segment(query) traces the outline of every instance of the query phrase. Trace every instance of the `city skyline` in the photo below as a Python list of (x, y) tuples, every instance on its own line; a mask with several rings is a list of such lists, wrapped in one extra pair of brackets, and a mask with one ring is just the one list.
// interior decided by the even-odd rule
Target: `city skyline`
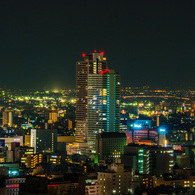
[(111, 65), (107, 65), (107, 59), (103, 52), (94, 51), (90, 53), (83, 53), (81, 61), (76, 62), (76, 90), (67, 89), (59, 91), (51, 90), (6, 90), (0, 89), (0, 173), (1, 179), (0, 194), (37, 194), (61, 194), (102, 195), (141, 194), (145, 193), (150, 194), (168, 193), (171, 189), (176, 195), (178, 191), (182, 194), (195, 194), (195, 106), (195, 91), (189, 90), (151, 90), (147, 85), (141, 88), (133, 87), (126, 87), (120, 88), (120, 74), (115, 72)]
[(75, 88), (76, 83), (75, 66), (75, 62), (82, 58), (82, 53), (90, 53), (94, 50), (103, 51), (107, 57), (109, 65), (113, 67), (121, 76), (121, 86), (140, 86), (149, 85), (154, 88), (163, 88), (165, 87), (193, 89), (195, 88), (193, 73), (195, 69), (193, 65), (194, 61), (193, 55), (194, 51), (193, 46), (195, 39), (193, 35), (195, 30), (194, 25), (193, 26), (195, 17), (193, 13), (195, 6), (195, 2), (161, 2), (129, 1), (117, 3), (108, 1), (96, 3), (91, 1), (81, 2), (47, 1), (47, 5), (43, 2), (35, 3), (30, 1), (26, 2), (1, 2), (1, 11), (2, 15), (1, 30), (1, 44), (0, 49), (1, 55), (0, 62), (2, 69), (2, 73), (0, 78), (1, 88), (41, 88), (45, 87), (49, 89), (69, 87)]

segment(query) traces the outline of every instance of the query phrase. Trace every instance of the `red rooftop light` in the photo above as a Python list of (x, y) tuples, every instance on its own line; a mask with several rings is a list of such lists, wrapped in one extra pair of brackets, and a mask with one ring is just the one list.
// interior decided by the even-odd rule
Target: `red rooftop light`
[(81, 55), (84, 57), (87, 55), (84, 53)]
[(104, 52), (101, 52), (102, 55), (104, 55)]
[(97, 51), (98, 50), (94, 50), (95, 54)]
[(109, 69), (105, 69), (104, 71), (102, 70), (101, 69), (100, 74), (105, 74), (109, 72)]

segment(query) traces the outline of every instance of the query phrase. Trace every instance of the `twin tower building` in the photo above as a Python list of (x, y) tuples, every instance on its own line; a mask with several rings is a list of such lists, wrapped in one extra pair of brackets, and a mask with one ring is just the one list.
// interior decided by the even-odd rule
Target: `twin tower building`
[(88, 145), (88, 150), (92, 153), (96, 153), (95, 145), (97, 133), (110, 132), (119, 132), (120, 114), (120, 75), (113, 70), (107, 67), (106, 57), (104, 56), (104, 52), (100, 52), (100, 53), (95, 50), (92, 54), (82, 54), (83, 60), (76, 63), (76, 119), (77, 123), (76, 128), (76, 142), (84, 142)]

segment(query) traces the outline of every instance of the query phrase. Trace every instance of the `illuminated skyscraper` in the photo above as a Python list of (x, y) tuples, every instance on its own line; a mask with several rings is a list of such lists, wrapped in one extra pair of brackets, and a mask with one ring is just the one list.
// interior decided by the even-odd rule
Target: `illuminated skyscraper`
[(105, 132), (119, 132), (120, 116), (120, 107), (119, 103), (120, 95), (120, 78), (119, 74), (115, 73), (115, 71), (106, 69), (105, 71), (100, 71), (99, 74), (89, 74), (88, 79), (88, 106), (87, 110), (88, 128), (88, 136), (87, 140), (88, 144), (90, 150), (95, 151), (95, 144), (96, 136), (98, 133)]
[(88, 54), (90, 55), (83, 54), (83, 61), (80, 61), (76, 63), (76, 100), (77, 98), (76, 107), (76, 122), (77, 120), (76, 127), (76, 142), (86, 142), (87, 140), (87, 110), (88, 90), (88, 75), (91, 74), (96, 74), (101, 71), (104, 71), (106, 68), (106, 59), (103, 52), (97, 54), (95, 50), (94, 53)]
[(119, 105), (120, 93), (120, 76), (113, 70), (107, 69), (106, 64), (106, 59), (103, 52), (99, 53), (94, 52), (93, 54), (87, 55), (83, 54), (84, 60), (85, 61), (77, 62), (77, 94), (76, 117), (77, 122), (76, 131), (76, 142), (87, 142), (90, 151), (95, 153), (95, 142), (97, 134), (103, 132), (119, 132), (120, 116), (120, 109)]

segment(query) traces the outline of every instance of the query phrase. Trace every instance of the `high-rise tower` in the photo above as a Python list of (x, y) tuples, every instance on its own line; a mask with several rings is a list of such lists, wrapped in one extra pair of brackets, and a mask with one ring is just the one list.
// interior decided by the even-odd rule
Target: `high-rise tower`
[(97, 134), (103, 132), (119, 132), (120, 116), (120, 106), (119, 102), (120, 96), (120, 76), (113, 70), (107, 69), (106, 63), (106, 59), (103, 52), (99, 53), (95, 52), (89, 55), (83, 54), (84, 61), (77, 62), (76, 73), (77, 71), (76, 80), (77, 80), (76, 85), (77, 92), (76, 117), (77, 122), (76, 129), (76, 142), (86, 142), (90, 151), (95, 153), (95, 142)]
[(84, 54), (83, 55), (83, 61), (80, 61), (76, 63), (76, 100), (77, 98), (76, 107), (76, 122), (77, 120), (76, 128), (76, 141), (79, 142), (86, 142), (87, 140), (87, 110), (88, 90), (88, 75), (91, 74), (96, 74), (101, 71), (104, 71), (106, 68), (106, 59), (103, 52), (99, 53), (95, 52), (88, 55)]
[(87, 141), (90, 150), (95, 151), (95, 144), (96, 136), (98, 133), (107, 132), (118, 132), (119, 130), (120, 118), (120, 103), (119, 105), (120, 97), (120, 78), (119, 74), (115, 73), (115, 71), (106, 69), (105, 71), (100, 71), (99, 74), (89, 74), (88, 79), (88, 104), (87, 111), (88, 129), (87, 133), (88, 137)]

